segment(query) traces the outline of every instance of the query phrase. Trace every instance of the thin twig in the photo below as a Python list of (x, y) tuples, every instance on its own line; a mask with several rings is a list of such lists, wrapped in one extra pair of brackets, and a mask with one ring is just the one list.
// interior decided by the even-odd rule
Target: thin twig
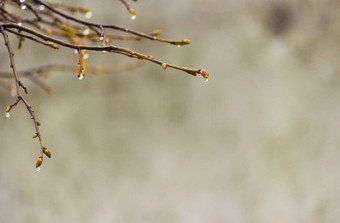
[(10, 66), (13, 72), (13, 77), (14, 75), (16, 89), (17, 97), (16, 101), (6, 109), (6, 112), (8, 112), (21, 101), (24, 103), (30, 115), (30, 118), (33, 120), (36, 132), (35, 132), (34, 136), (38, 137), (40, 143), (41, 149), (39, 159), (43, 160), (42, 159), (44, 149), (43, 142), (39, 129), (39, 123), (37, 120), (32, 107), (28, 102), (22, 95), (20, 90), (20, 86), (23, 86), (19, 79), (16, 69), (14, 58), (14, 55), (9, 41), (8, 36), (3, 26), (0, 26), (0, 30), (3, 36), (5, 42), (6, 48), (7, 46), (10, 62)]

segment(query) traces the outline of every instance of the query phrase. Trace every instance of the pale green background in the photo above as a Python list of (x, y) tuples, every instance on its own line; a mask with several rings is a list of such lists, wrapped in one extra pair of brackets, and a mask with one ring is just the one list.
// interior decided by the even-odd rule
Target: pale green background
[[(0, 223), (26, 222), (71, 223), (119, 222), (124, 223), (208, 223), (243, 222), (280, 223), (300, 223), (339, 222), (340, 216), (340, 70), (339, 66), (340, 26), (339, 1), (283, 1), (271, 0), (251, 1), (153, 0), (131, 3), (137, 12), (137, 19), (133, 22), (119, 1), (89, 1), (68, 1), (73, 4), (86, 5), (94, 9), (93, 21), (115, 23), (146, 32), (159, 28), (163, 30), (162, 37), (173, 39), (189, 38), (193, 44), (180, 48), (152, 41), (116, 43), (179, 65), (207, 69), (212, 76), (206, 85), (201, 77), (193, 77), (185, 73), (169, 69), (163, 71), (160, 66), (149, 63), (139, 70), (104, 76), (88, 76), (82, 81), (78, 81), (74, 73), (54, 72), (49, 80), (57, 92), (51, 97), (25, 79), (31, 93), (27, 97), (35, 109), (38, 119), (42, 122), (41, 133), (47, 147), (51, 150), (53, 159), (45, 159), (40, 172), (35, 171), (34, 165), (39, 153), (39, 143), (31, 138), (35, 130), (22, 103), (12, 111), (9, 120), (4, 115), (5, 108), (14, 100), (7, 91), (0, 89), (0, 162)], [(72, 50), (64, 49), (57, 51), (26, 41), (22, 51), (14, 50), (18, 69), (46, 63), (77, 63), (77, 57)], [(114, 64), (132, 62), (132, 58), (111, 54), (90, 53), (89, 64)], [(275, 34), (273, 27), (281, 9), (288, 23)], [(6, 49), (1, 39), (1, 69), (9, 70)], [(12, 37), (12, 43), (16, 45), (17, 39)]]

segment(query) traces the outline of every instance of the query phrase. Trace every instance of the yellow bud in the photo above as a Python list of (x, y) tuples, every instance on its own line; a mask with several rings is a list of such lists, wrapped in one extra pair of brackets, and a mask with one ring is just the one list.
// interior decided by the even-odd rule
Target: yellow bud
[(157, 29), (153, 31), (152, 34), (152, 35), (156, 35), (154, 36), (159, 35), (160, 35), (162, 31), (159, 29)]
[(86, 7), (82, 6), (78, 9), (83, 13), (86, 13), (91, 11), (92, 10)]
[(32, 137), (32, 138), (36, 138), (38, 135), (36, 132)]
[(8, 106), (6, 110), (7, 114), (11, 109), (11, 106)]
[(190, 44), (192, 42), (188, 39), (183, 39), (182, 42), (184, 44)]
[(131, 15), (135, 15), (136, 14), (134, 10), (134, 9), (131, 8), (128, 10)]

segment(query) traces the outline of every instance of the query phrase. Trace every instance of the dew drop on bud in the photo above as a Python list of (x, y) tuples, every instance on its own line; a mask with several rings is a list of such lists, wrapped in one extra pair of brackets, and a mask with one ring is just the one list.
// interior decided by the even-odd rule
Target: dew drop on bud
[(135, 20), (136, 19), (136, 15), (131, 15), (131, 20)]
[(8, 112), (6, 112), (5, 115), (7, 118), (10, 117), (10, 113)]
[(84, 77), (82, 73), (81, 72), (78, 76), (78, 78), (79, 80), (83, 80)]
[(87, 13), (86, 11), (85, 18), (87, 18), (88, 19), (92, 17), (92, 11), (88, 11)]
[(36, 171), (40, 171), (40, 169), (42, 168), (38, 167), (37, 166)]
[(23, 10), (25, 10), (27, 6), (26, 5), (22, 5), (21, 8)]
[(208, 78), (205, 78), (204, 82), (206, 83), (210, 80)]

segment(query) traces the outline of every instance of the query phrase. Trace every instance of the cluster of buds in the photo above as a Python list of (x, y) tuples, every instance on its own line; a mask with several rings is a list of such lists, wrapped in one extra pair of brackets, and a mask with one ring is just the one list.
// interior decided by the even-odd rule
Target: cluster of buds
[[(39, 172), (40, 168), (40, 167), (43, 161), (43, 157), (41, 156), (39, 156), (37, 161), (36, 162), (36, 167)], [(43, 147), (43, 153), (49, 158), (51, 158), (51, 152), (45, 147)]]

